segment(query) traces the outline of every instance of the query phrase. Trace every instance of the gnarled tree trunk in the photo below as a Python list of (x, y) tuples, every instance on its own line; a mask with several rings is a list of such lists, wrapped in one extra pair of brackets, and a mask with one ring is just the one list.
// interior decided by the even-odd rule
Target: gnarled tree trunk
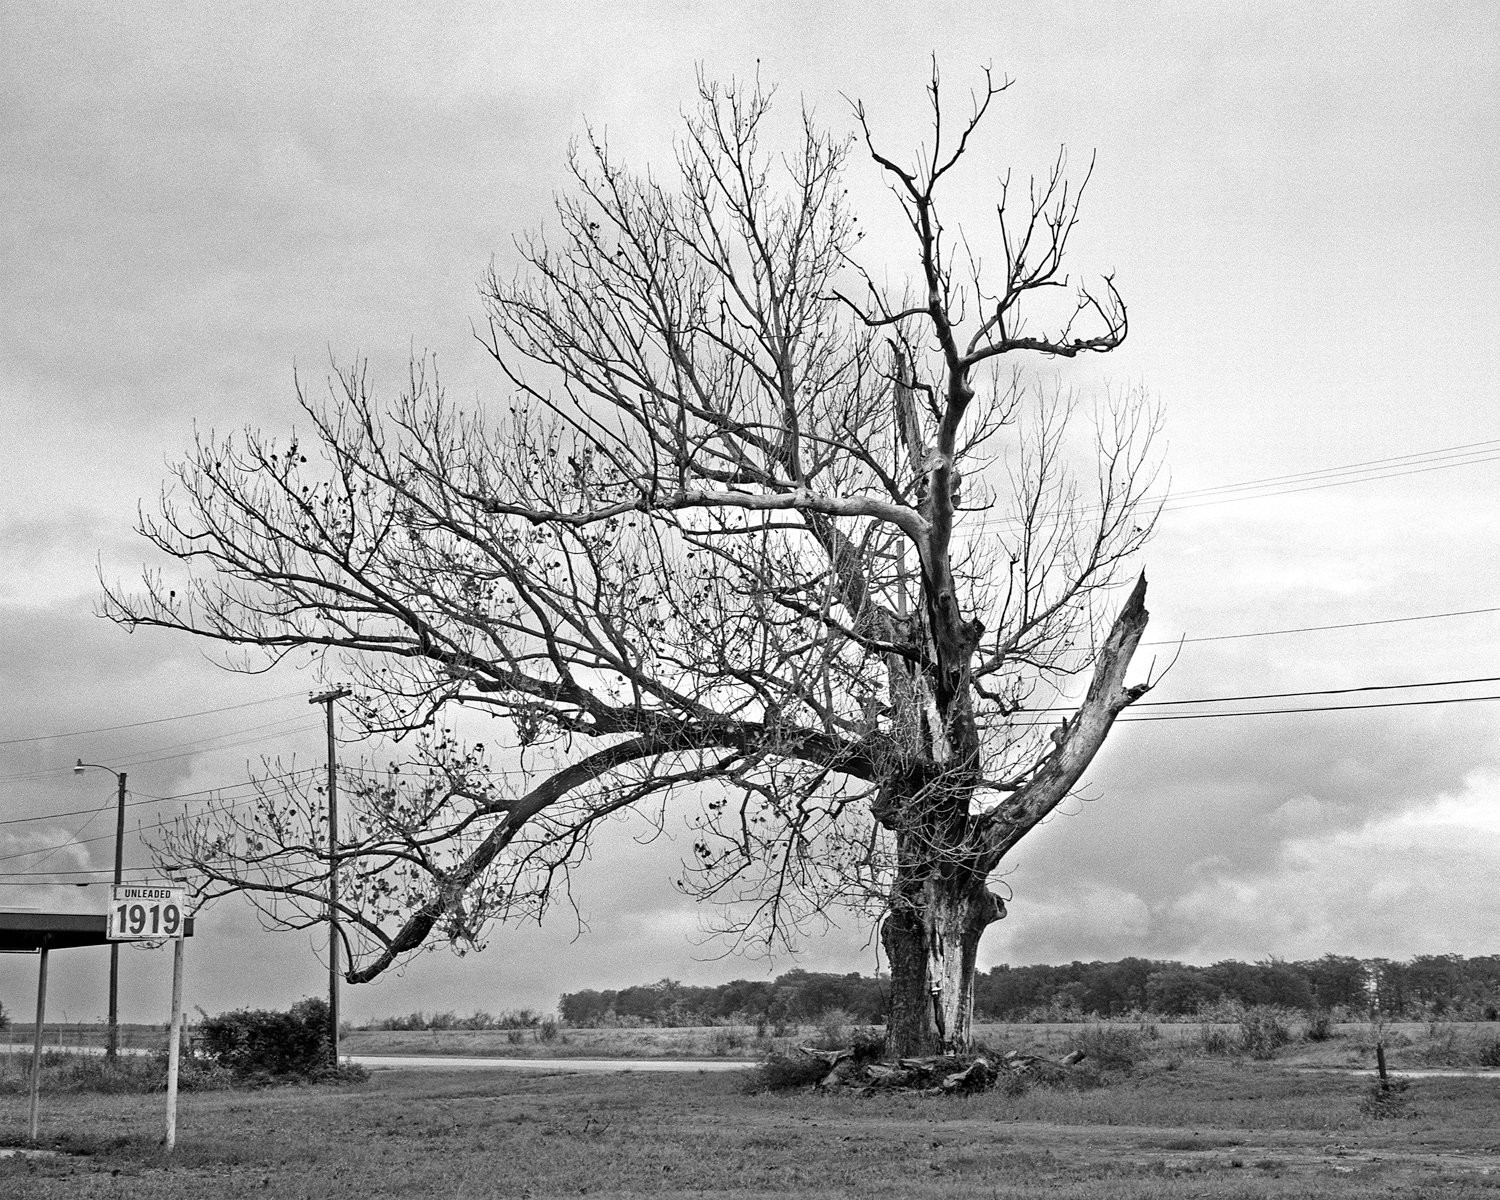
[(977, 949), (987, 926), (1006, 915), (1005, 903), (986, 886), (1003, 855), (1064, 799), (1100, 749), (1117, 715), (1147, 691), (1147, 685), (1124, 686), (1124, 678), (1150, 615), (1144, 607), (1146, 580), (1142, 575), (1116, 619), (1096, 659), (1091, 685), (1078, 711), (1053, 733), (1054, 749), (1006, 804), (981, 814), (970, 813), (973, 785), (957, 769), (949, 773), (955, 785), (945, 790), (943, 773), (915, 787), (907, 780), (908, 795), (885, 797), (878, 815), (896, 833), (897, 865), (890, 909), (882, 927), (882, 942), (892, 971), (885, 1054), (892, 1058), (927, 1053), (962, 1053), (971, 1045)]
[(984, 930), (1006, 914), (1003, 901), (980, 884), (951, 877), (929, 878), (919, 889), (921, 907), (903, 907), (889, 914), (882, 927), (882, 941), (891, 969), (891, 991), (887, 1017), (886, 1056), (891, 1058), (924, 1054), (960, 1052), (971, 1044), (977, 952)]

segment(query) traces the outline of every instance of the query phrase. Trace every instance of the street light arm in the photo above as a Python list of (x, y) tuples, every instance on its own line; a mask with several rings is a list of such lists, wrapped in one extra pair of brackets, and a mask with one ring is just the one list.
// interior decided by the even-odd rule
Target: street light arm
[(120, 779), (125, 777), (126, 772), (118, 772), (106, 766), (100, 764), (86, 763), (80, 758), (73, 769), (75, 774), (81, 774), (84, 769), (91, 768), (103, 770)]

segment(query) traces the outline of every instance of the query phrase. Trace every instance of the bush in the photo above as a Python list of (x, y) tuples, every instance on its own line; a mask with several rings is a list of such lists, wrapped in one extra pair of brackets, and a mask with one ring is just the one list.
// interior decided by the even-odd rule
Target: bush
[(322, 998), (306, 998), (287, 1011), (239, 1010), (204, 1019), (198, 1027), (198, 1047), (212, 1062), (242, 1081), (267, 1081), (294, 1077), (313, 1080), (365, 1078), (368, 1072), (351, 1065), (341, 1067), (331, 1061), (328, 1005)]
[(1311, 1042), (1325, 1042), (1334, 1036), (1332, 1015), (1325, 1009), (1319, 1009), (1310, 1014), (1304, 1036), (1304, 1040)]
[(1240, 1020), (1240, 1049), (1254, 1059), (1267, 1060), (1274, 1057), (1278, 1049), (1291, 1041), (1291, 1034), (1279, 1011), (1269, 1006), (1256, 1006), (1246, 1010)]
[(1429, 1022), (1426, 1039), (1415, 1052), (1415, 1058), (1425, 1066), (1456, 1066), (1465, 1063), (1466, 1054), (1460, 1043), (1457, 1029), (1452, 1025)]
[(853, 1033), (849, 1027), (854, 1019), (849, 1013), (841, 1009), (831, 1009), (822, 1014), (817, 1024), (818, 1033), (811, 1043), (819, 1048), (833, 1050), (848, 1047)]
[(1395, 1119), (1414, 1115), (1411, 1109), (1411, 1098), (1408, 1094), (1408, 1080), (1378, 1080), (1371, 1084), (1360, 1104), (1360, 1110), (1364, 1115), (1377, 1119)]
[[(46, 1093), (146, 1094), (163, 1092), (166, 1087), (168, 1056), (165, 1050), (153, 1055), (122, 1055), (112, 1060), (101, 1054), (72, 1050), (44, 1050), (42, 1061), (42, 1090)], [(228, 1088), (234, 1082), (230, 1073), (201, 1058), (188, 1054), (185, 1047), (179, 1062), (178, 1087), (183, 1092)], [(0, 1094), (26, 1095), (30, 1087), (30, 1054), (0, 1056)]]
[(1500, 1067), (1500, 1038), (1491, 1037), (1482, 1041), (1477, 1045), (1475, 1053), (1477, 1064), (1484, 1067)]
[(722, 1027), (715, 1029), (710, 1039), (709, 1052), (716, 1056), (728, 1056), (743, 1050), (747, 1041), (739, 1030), (732, 1027)]
[(1205, 1024), (1199, 1027), (1197, 1038), (1198, 1049), (1201, 1053), (1209, 1055), (1228, 1055), (1234, 1051), (1235, 1043), (1229, 1032), (1220, 1026)]
[(1139, 1032), (1131, 1029), (1106, 1025), (1087, 1026), (1070, 1039), (1069, 1049), (1084, 1055), (1083, 1061), (1091, 1062), (1100, 1069), (1128, 1071), (1147, 1057), (1149, 1053)]
[(830, 1069), (827, 1062), (796, 1050), (788, 1052), (773, 1051), (759, 1065), (745, 1073), (744, 1088), (747, 1092), (780, 1091), (809, 1087), (823, 1079)]

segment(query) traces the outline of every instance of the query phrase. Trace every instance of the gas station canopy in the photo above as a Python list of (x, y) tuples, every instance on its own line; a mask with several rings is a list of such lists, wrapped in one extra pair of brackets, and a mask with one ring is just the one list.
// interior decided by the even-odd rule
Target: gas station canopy
[[(108, 945), (107, 916), (103, 914), (89, 914), (0, 910), (0, 953), (33, 953), (41, 950)], [(186, 917), (183, 930), (186, 936), (193, 936), (194, 918)]]

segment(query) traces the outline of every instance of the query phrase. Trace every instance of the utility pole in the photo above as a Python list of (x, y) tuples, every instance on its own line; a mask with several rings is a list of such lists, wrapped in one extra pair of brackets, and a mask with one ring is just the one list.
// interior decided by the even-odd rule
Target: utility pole
[[(103, 769), (117, 776), (117, 815), (113, 871), (113, 885), (117, 890), (122, 884), (126, 796), (126, 774), (98, 764), (86, 764), (80, 758), (74, 768), (74, 774), (81, 774), (85, 768)], [(111, 1059), (117, 1057), (119, 1036), (118, 1013), (119, 951), (120, 945), (118, 941), (110, 943), (110, 971), (109, 975), (106, 1056)]]
[(337, 866), (338, 862), (338, 821), (336, 775), (336, 750), (333, 707), (335, 701), (352, 695), (348, 688), (341, 686), (309, 698), (309, 704), (324, 704), (326, 711), (327, 748), (328, 848), (329, 865), (328, 894), (329, 956), (329, 1034), (333, 1065), (337, 1067), (339, 1059), (339, 947)]

